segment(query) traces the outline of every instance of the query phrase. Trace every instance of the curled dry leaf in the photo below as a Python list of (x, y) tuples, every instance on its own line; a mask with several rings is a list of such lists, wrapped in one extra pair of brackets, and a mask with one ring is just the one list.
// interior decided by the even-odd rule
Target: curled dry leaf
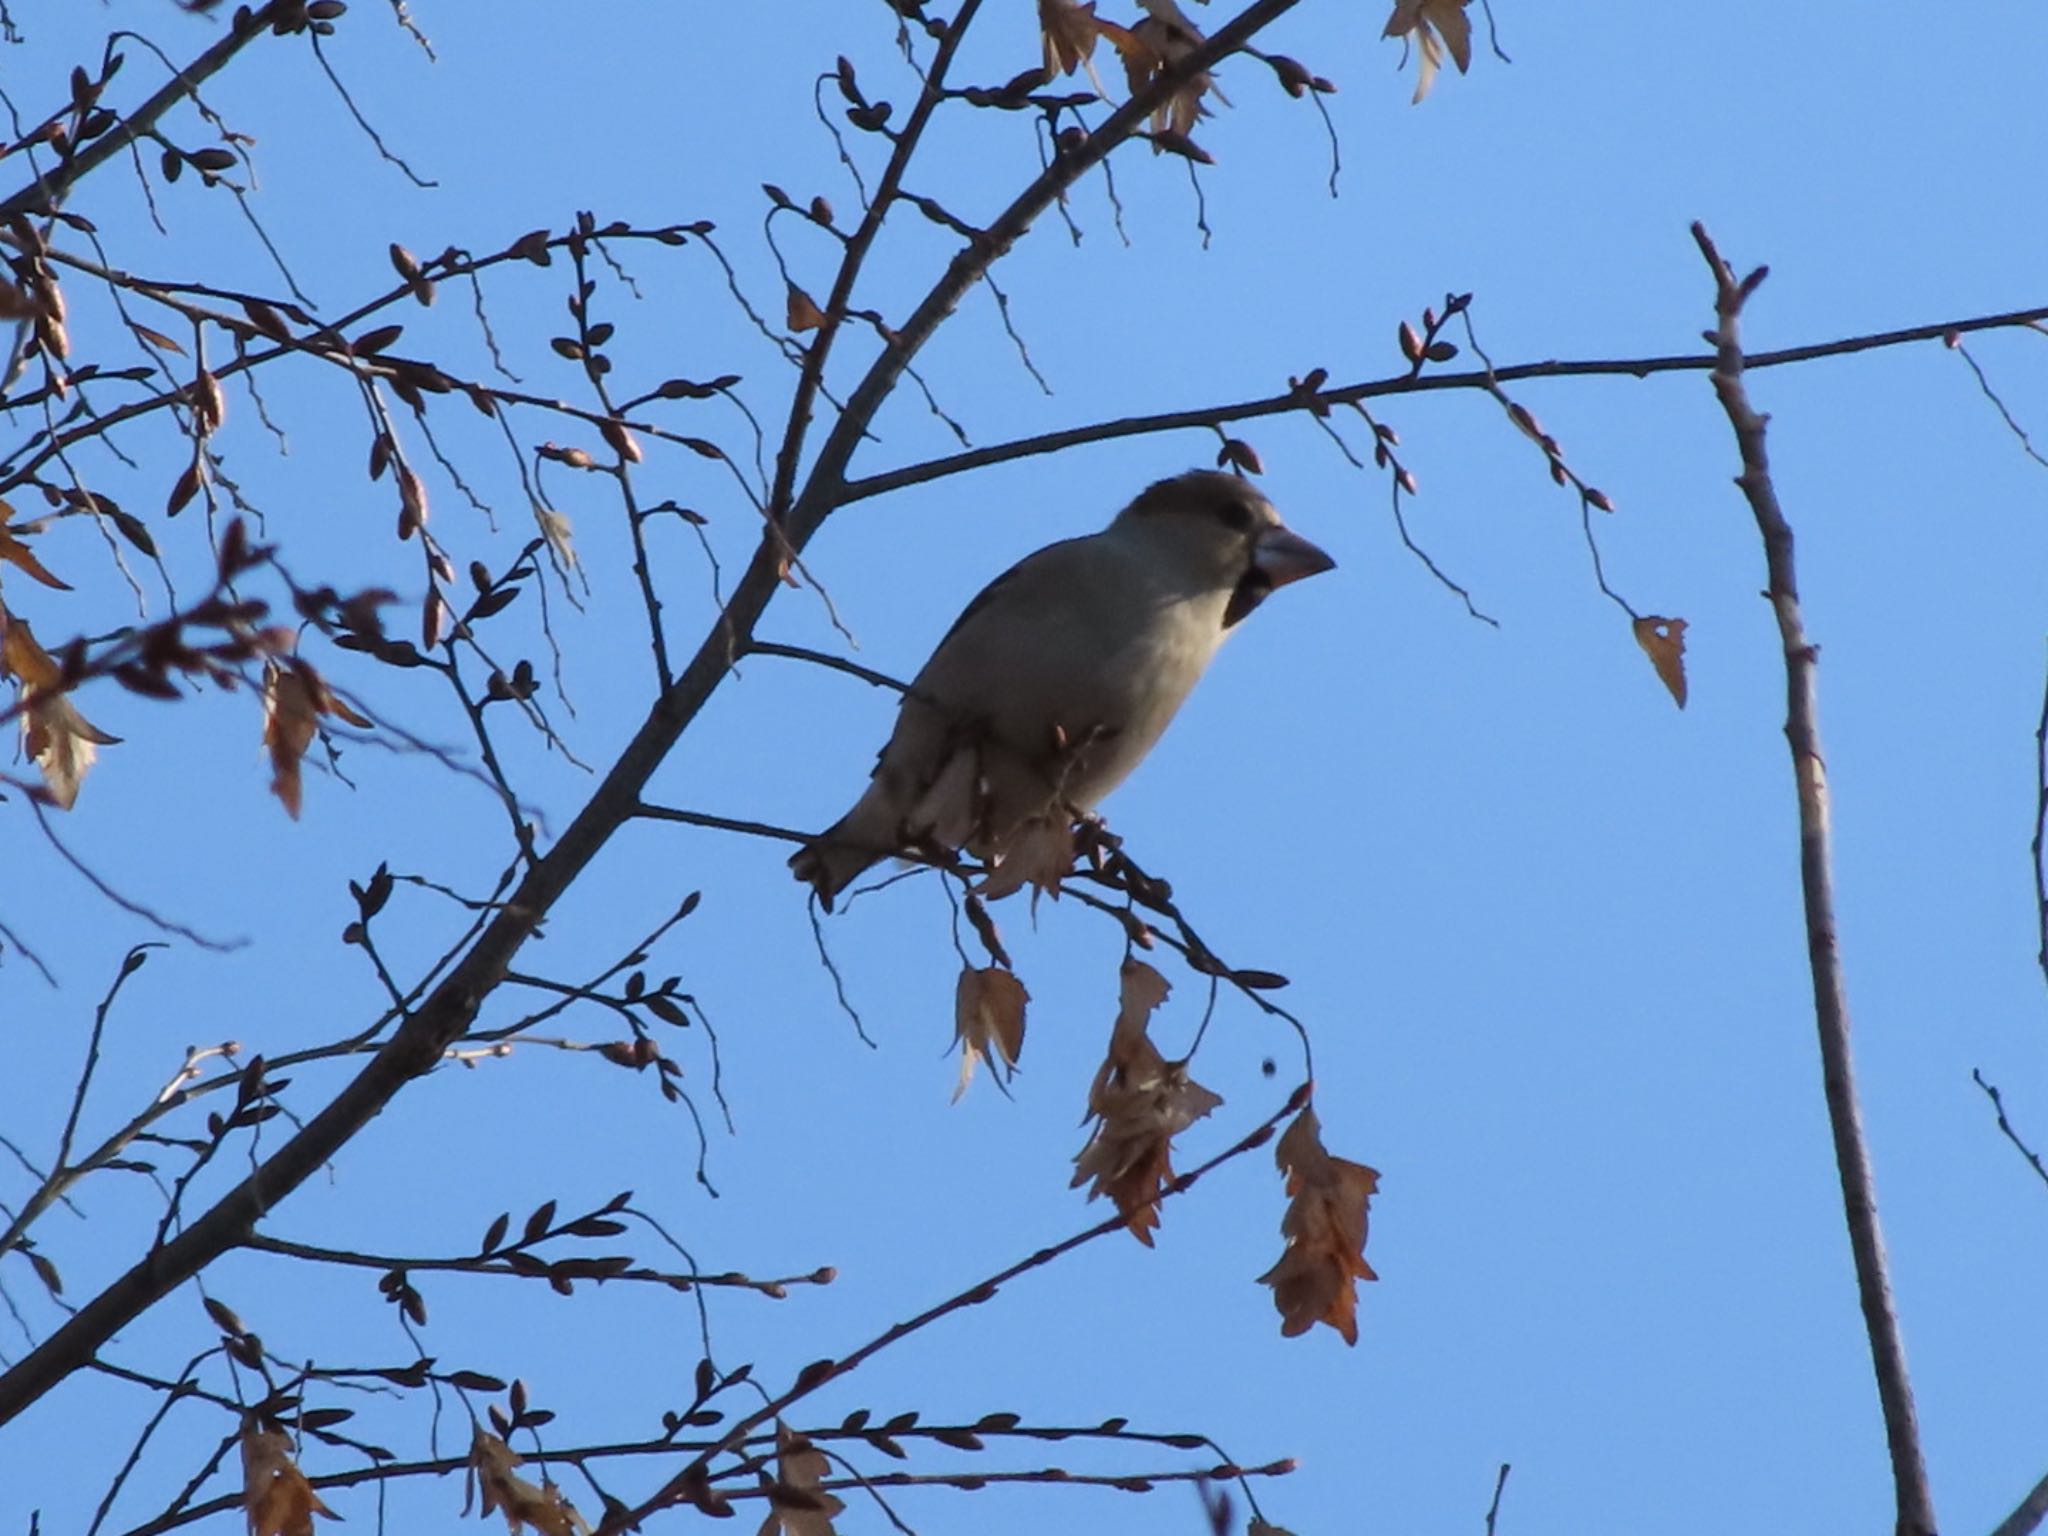
[(57, 590), (71, 590), (68, 584), (48, 571), (25, 542), (15, 536), (6, 525), (7, 520), (14, 516), (14, 510), (5, 500), (0, 500), (0, 561), (14, 565), (41, 584)]
[(1684, 669), (1685, 632), (1688, 626), (1686, 620), (1656, 616), (1642, 616), (1634, 619), (1632, 626), (1636, 640), (1651, 660), (1657, 674), (1682, 710), (1687, 702), (1687, 682)]
[(965, 1092), (979, 1061), (987, 1058), (999, 1084), (1012, 1074), (1022, 1050), (1028, 992), (1015, 974), (1001, 967), (966, 968), (961, 973), (956, 984), (956, 1041), (962, 1052), (958, 1081), (952, 1097), (956, 1103)]
[(799, 333), (817, 329), (822, 326), (826, 318), (823, 312), (806, 292), (792, 283), (788, 288), (786, 312), (786, 321), (789, 329)]
[(513, 1471), (523, 1460), (501, 1439), (478, 1426), (475, 1430), (466, 1474), (465, 1515), (469, 1507), (469, 1489), (479, 1494), (479, 1514), (486, 1516), (494, 1510), (502, 1513), (513, 1536), (519, 1536), (528, 1525), (543, 1536), (588, 1536), (591, 1527), (551, 1480), (535, 1485)]
[[(1204, 42), (1204, 35), (1180, 9), (1175, 0), (1141, 0), (1148, 15), (1127, 31), (1098, 21), (1097, 29), (1115, 45), (1124, 63), (1130, 89), (1134, 95)], [(1201, 72), (1188, 79), (1155, 108), (1150, 122), (1154, 133), (1168, 133), (1181, 153), (1194, 146), (1188, 136), (1199, 119), (1209, 115), (1202, 98), (1213, 91), (1219, 101), (1230, 104), (1209, 73)]]
[(1092, 1179), (1089, 1199), (1106, 1194), (1113, 1200), (1132, 1234), (1149, 1247), (1159, 1221), (1157, 1198), (1174, 1176), (1170, 1160), (1172, 1138), (1223, 1103), (1222, 1098), (1188, 1077), (1185, 1061), (1167, 1062), (1147, 1034), (1148, 1018), (1171, 990), (1165, 978), (1147, 963), (1127, 958), (1122, 965), (1120, 1008), (1107, 1055), (1090, 1087), (1087, 1117), (1096, 1121), (1088, 1142), (1077, 1156), (1073, 1187)]
[(271, 758), (274, 773), (272, 788), (291, 817), (297, 820), (302, 806), (301, 760), (317, 733), (321, 715), (332, 716), (364, 729), (372, 723), (339, 699), (310, 664), (292, 656), (266, 664), (264, 687), (265, 720), (263, 742)]
[(85, 775), (96, 759), (98, 746), (117, 744), (121, 739), (99, 730), (83, 717), (62, 687), (62, 669), (35, 639), (28, 622), (0, 609), (0, 624), (4, 624), (4, 641), (0, 641), (0, 671), (18, 680), (22, 708), (19, 716), (25, 751), (43, 775), (48, 799), (61, 810), (72, 808)]
[(1407, 37), (1419, 56), (1418, 79), (1412, 102), (1420, 103), (1428, 93), (1439, 71), (1446, 48), (1460, 73), (1468, 71), (1471, 54), (1470, 22), (1464, 10), (1470, 0), (1397, 0), (1382, 37)]
[(1079, 4), (1076, 0), (1039, 0), (1038, 7), (1043, 43), (1046, 75), (1071, 74), (1088, 63), (1103, 26), (1096, 21), (1094, 3)]
[(1322, 1145), (1318, 1122), (1312, 1108), (1305, 1108), (1279, 1139), (1275, 1160), (1285, 1176), (1289, 1202), (1280, 1228), (1287, 1245), (1280, 1260), (1259, 1280), (1273, 1287), (1275, 1304), (1283, 1317), (1283, 1336), (1298, 1336), (1320, 1321), (1329, 1324), (1351, 1345), (1357, 1341), (1355, 1281), (1378, 1279), (1363, 1255), (1367, 1235), (1369, 1198), (1376, 1192), (1378, 1175), (1372, 1168), (1330, 1155)]
[(777, 1419), (777, 1481), (769, 1491), (770, 1512), (759, 1529), (758, 1536), (838, 1536), (831, 1518), (844, 1510), (844, 1501), (819, 1486), (831, 1467), (828, 1459), (812, 1442)]
[(1035, 818), (1018, 829), (993, 856), (990, 875), (975, 889), (977, 894), (990, 901), (1015, 893), (1026, 885), (1034, 886), (1034, 910), (1038, 891), (1058, 897), (1061, 881), (1072, 868), (1075, 854), (1074, 826), (1064, 814), (1055, 819)]
[(279, 1430), (263, 1428), (253, 1417), (245, 1421), (240, 1441), (244, 1473), (244, 1507), (252, 1536), (311, 1536), (315, 1513), (339, 1519), (320, 1499), (290, 1455), (291, 1439)]

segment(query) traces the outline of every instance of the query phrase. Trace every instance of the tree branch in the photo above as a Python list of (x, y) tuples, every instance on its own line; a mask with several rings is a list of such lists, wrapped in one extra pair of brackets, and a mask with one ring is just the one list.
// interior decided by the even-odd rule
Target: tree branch
[[(1135, 133), (1157, 104), (1299, 1), (1256, 0), (1208, 40), (1158, 75), (1073, 151), (1054, 160), (1001, 215), (984, 240), (961, 250), (849, 397), (782, 529), (771, 521), (729, 603), (558, 841), (530, 867), (475, 942), (355, 1078), (247, 1178), (80, 1308), (65, 1324), (0, 1378), (0, 1426), (91, 1359), (107, 1340), (250, 1233), (261, 1217), (326, 1163), (408, 1084), (437, 1065), (446, 1046), (466, 1031), (520, 949), (619, 828), (640, 815), (643, 787), (719, 685), (781, 585), (785, 560), (799, 551), (841, 501), (845, 466), (904, 369), (972, 285), (1076, 181)], [(944, 87), (934, 67), (929, 89)]]
[(2048, 1516), (2048, 1475), (2044, 1475), (2015, 1508), (2012, 1513), (1995, 1528), (1990, 1536), (2030, 1536)]
[[(931, 459), (851, 481), (840, 491), (840, 506), (975, 469), (1083, 445), (1176, 430), (1214, 428), (1230, 423), (1284, 415), (1310, 406), (1354, 405), (1367, 399), (1441, 391), (1488, 391), (1491, 386), (1529, 379), (1581, 377), (1625, 377), (1641, 379), (1664, 373), (1710, 371), (1718, 365), (1715, 353), (1632, 358), (1550, 359), (1485, 370), (1419, 373), (1412, 369), (1384, 378), (1314, 391), (1295, 391), (1248, 401), (1237, 401), (1087, 424)], [(2033, 325), (2048, 319), (2048, 307), (2036, 307), (1853, 336), (1750, 355), (1744, 361), (1747, 370), (1782, 366), (1941, 339), (1951, 335)]]
[(195, 96), (196, 87), (226, 66), (247, 44), (267, 30), (283, 6), (274, 0), (256, 10), (245, 25), (236, 26), (231, 19), (228, 33), (181, 70), (174, 71), (172, 79), (84, 149), (0, 202), (0, 219), (46, 211), (60, 203), (70, 187), (151, 130), (163, 114), (185, 98)]
[(1894, 1478), (1898, 1536), (1934, 1536), (1936, 1524), (1877, 1209), (1874, 1181), (1855, 1088), (1846, 989), (1839, 953), (1832, 881), (1830, 802), (1818, 726), (1817, 649), (1804, 630), (1794, 560), (1794, 535), (1777, 497), (1768, 462), (1765, 417), (1754, 410), (1746, 394), (1739, 322), (1744, 305), (1768, 273), (1762, 266), (1738, 281), (1701, 223), (1691, 230), (1714, 275), (1717, 292), (1713, 386), (1737, 439), (1743, 468), (1736, 482), (1748, 501), (1765, 547), (1768, 591), (1782, 640), (1787, 680), (1787, 734), (1797, 783), (1802, 890), (1826, 1101), (1863, 1315), (1872, 1354)]

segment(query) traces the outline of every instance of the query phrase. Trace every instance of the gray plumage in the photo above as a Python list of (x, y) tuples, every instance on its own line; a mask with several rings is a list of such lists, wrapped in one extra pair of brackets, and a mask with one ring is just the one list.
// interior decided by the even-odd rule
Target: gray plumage
[(1197, 470), (1150, 486), (1103, 531), (1041, 548), (999, 577), (968, 605), (914, 680), (866, 791), (847, 814), (789, 861), (798, 878), (812, 884), (824, 905), (874, 862), (908, 848), (931, 844), (998, 860), (1030, 827), (1090, 810), (1136, 767), (1172, 720), (1231, 628), (1275, 587), (1331, 567), (1329, 556), (1289, 531), (1257, 488), (1232, 475)]

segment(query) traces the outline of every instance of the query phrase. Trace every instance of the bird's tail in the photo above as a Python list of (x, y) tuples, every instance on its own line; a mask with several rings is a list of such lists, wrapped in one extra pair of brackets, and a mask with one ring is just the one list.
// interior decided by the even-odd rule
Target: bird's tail
[(796, 878), (813, 886), (825, 911), (831, 911), (837, 895), (869, 868), (902, 846), (901, 814), (880, 778), (871, 781), (860, 800), (838, 821), (791, 857), (788, 863)]
[(826, 912), (832, 911), (836, 896), (863, 872), (885, 855), (840, 841), (846, 825), (843, 821), (801, 849), (788, 862), (797, 879), (811, 885)]

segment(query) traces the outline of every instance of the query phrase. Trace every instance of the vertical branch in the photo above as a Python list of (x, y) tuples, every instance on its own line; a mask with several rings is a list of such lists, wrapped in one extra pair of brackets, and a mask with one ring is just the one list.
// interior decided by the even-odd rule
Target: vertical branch
[(1739, 322), (1743, 307), (1768, 273), (1762, 266), (1738, 281), (1701, 223), (1691, 230), (1715, 277), (1717, 327), (1707, 337), (1717, 351), (1712, 383), (1737, 439), (1743, 468), (1736, 480), (1750, 506), (1765, 548), (1770, 600), (1782, 638), (1787, 682), (1787, 733), (1797, 784), (1804, 908), (1826, 1101), (1865, 1327), (1870, 1344), (1895, 1484), (1898, 1536), (1935, 1536), (1935, 1519), (1878, 1215), (1874, 1182), (1855, 1089), (1845, 984), (1839, 955), (1832, 883), (1830, 804), (1818, 727), (1817, 650), (1804, 631), (1795, 570), (1794, 535), (1777, 498), (1766, 451), (1767, 418), (1755, 411), (1746, 394)]
[(2031, 847), (2039, 942), (2037, 957), (2044, 979), (2048, 981), (2048, 686), (2044, 686), (2043, 704), (2035, 735), (2036, 751), (2035, 769), (2037, 782), (2035, 827)]
[(777, 461), (768, 514), (772, 522), (784, 520), (790, 508), (803, 447), (833, 345), (842, 326), (866, 258), (893, 206), (903, 177), (943, 96), (945, 76), (981, 1), (965, 0), (945, 31), (924, 77), (922, 92), (904, 128), (896, 135), (892, 154), (858, 228), (848, 240), (818, 331), (806, 352)]

